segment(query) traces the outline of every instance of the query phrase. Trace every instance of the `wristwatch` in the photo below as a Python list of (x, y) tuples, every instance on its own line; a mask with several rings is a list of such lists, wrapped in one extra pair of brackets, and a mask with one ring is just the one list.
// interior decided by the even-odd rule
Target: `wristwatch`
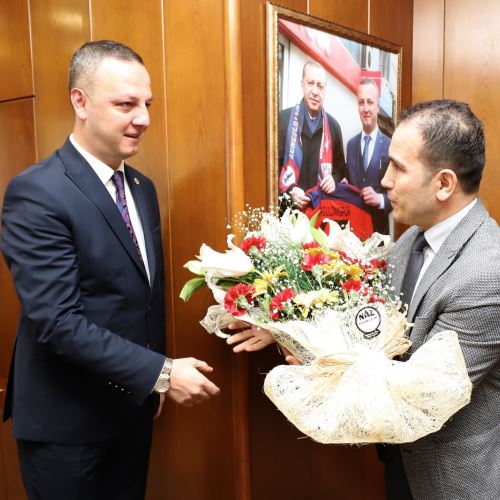
[(169, 389), (171, 384), (170, 380), (171, 372), (173, 364), (173, 360), (169, 358), (166, 358), (160, 374), (158, 379), (154, 387), (154, 391), (158, 393), (165, 393)]

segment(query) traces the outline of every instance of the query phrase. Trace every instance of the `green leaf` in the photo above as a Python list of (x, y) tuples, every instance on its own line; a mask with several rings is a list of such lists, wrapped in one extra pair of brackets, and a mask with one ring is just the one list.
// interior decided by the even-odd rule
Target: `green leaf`
[(310, 220), (310, 225), (311, 229), (315, 228), (316, 223), (321, 211), (322, 210), (318, 210)]
[(320, 244), (322, 247), (326, 246), (327, 240), (326, 234), (325, 233), (322, 229), (318, 229), (313, 227), (311, 227), (311, 234), (316, 242)]
[(179, 295), (180, 298), (184, 301), (189, 300), (192, 295), (200, 288), (206, 284), (204, 277), (197, 277), (193, 278), (185, 283)]

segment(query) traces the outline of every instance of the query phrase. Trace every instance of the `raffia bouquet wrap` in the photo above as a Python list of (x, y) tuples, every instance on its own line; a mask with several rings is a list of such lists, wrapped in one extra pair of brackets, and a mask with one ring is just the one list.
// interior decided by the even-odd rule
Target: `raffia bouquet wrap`
[(282, 413), (302, 432), (318, 442), (360, 444), (376, 442), (397, 443), (410, 442), (440, 429), (447, 419), (470, 401), (471, 386), (456, 333), (449, 331), (439, 333), (414, 352), (407, 362), (393, 360), (405, 353), (412, 344), (405, 335), (409, 326), (398, 302), (392, 300), (385, 255), (391, 247), (386, 237), (376, 234), (363, 243), (348, 229), (342, 229), (330, 221), (329, 234), (314, 228), (301, 213), (286, 212), (281, 219), (267, 213), (260, 214), (257, 229), (245, 230), (246, 237), (238, 247), (232, 243), (233, 235), (228, 236), (229, 251), (222, 255), (203, 244), (197, 261), (191, 261), (185, 266), (202, 277), (188, 281), (180, 295), (186, 300), (202, 283), (209, 286), (217, 303), (209, 308), (201, 323), (208, 332), (227, 338), (223, 331), (231, 321), (238, 319), (269, 330), (275, 338), (302, 362), (302, 366), (277, 366), (265, 377), (264, 391)]
[(264, 392), (278, 408), (301, 432), (321, 443), (400, 443), (411, 442), (440, 429), (451, 416), (470, 401), (471, 386), (456, 333), (451, 331), (440, 332), (417, 350), (407, 362), (393, 361), (392, 357), (405, 351), (408, 346), (397, 332), (392, 339), (386, 334), (386, 342), (376, 342), (371, 347), (361, 342), (350, 349), (319, 358), (304, 366), (277, 366), (265, 377)]

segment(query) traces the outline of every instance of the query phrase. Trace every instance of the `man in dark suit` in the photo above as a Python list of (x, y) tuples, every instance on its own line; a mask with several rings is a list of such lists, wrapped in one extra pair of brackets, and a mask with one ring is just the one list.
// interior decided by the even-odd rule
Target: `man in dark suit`
[(333, 193), (337, 184), (345, 177), (345, 162), (341, 130), (337, 121), (323, 109), (323, 105), (326, 92), (326, 73), (323, 67), (316, 62), (308, 61), (303, 68), (301, 83), (303, 98), (296, 106), (281, 111), (279, 115), (278, 160), (280, 171), (280, 193), (289, 193), (295, 207), (304, 210), (311, 204), (312, 197), (319, 198), (321, 192), (328, 194)]
[(411, 443), (386, 448), (386, 473), (389, 500), (500, 499), (500, 337), (498, 330), (500, 323), (500, 229), (477, 197), (485, 161), (485, 147), (483, 127), (468, 105), (450, 100), (438, 100), (412, 106), (404, 112), (393, 136), (389, 153), (391, 162), (382, 182), (393, 207), (394, 220), (403, 224), (412, 225), (396, 243), (391, 258), (394, 268), (391, 281), (397, 295), (403, 291), (403, 300), (409, 304), (408, 319), (413, 326), (410, 332), (411, 347), (407, 357), (411, 356), (421, 345), (439, 332), (453, 330), (457, 333), (473, 389), (470, 403), (454, 415), (439, 431)]
[(361, 198), (372, 217), (374, 230), (382, 234), (389, 234), (389, 214), (392, 209), (384, 189), (381, 185), (381, 180), (386, 172), (389, 161), (388, 154), (390, 139), (379, 130), (377, 119), (379, 108), (379, 92), (375, 81), (371, 79), (362, 79), (359, 85), (357, 92), (358, 109), (362, 127), (362, 132), (350, 139), (347, 145), (347, 176), (348, 182), (361, 189)]
[(144, 497), (154, 413), (159, 414), (165, 395), (180, 404), (194, 405), (218, 393), (218, 388), (204, 376), (212, 370), (206, 363), (190, 358), (172, 360), (163, 354), (165, 329), (163, 259), (158, 202), (153, 182), (123, 161), (136, 153), (141, 139), (149, 125), (148, 109), (152, 100), (149, 75), (139, 54), (118, 42), (98, 41), (85, 44), (73, 56), (70, 67), (70, 95), (75, 114), (75, 128), (65, 144), (48, 158), (15, 177), (6, 189), (2, 217), (2, 250), (13, 277), (22, 308), (6, 397), (5, 418), (12, 416), (23, 478), (29, 498), (46, 500), (93, 499), (139, 500)]

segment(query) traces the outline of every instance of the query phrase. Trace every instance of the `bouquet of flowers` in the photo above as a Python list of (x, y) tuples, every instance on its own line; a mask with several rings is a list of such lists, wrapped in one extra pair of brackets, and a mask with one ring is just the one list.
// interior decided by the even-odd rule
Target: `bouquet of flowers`
[(206, 285), (211, 289), (217, 304), (210, 307), (201, 323), (209, 332), (227, 338), (223, 330), (234, 318), (265, 328), (301, 362), (304, 366), (278, 366), (267, 375), (264, 387), (266, 394), (297, 428), (317, 441), (331, 443), (408, 442), (435, 431), (470, 398), (470, 384), (456, 334), (437, 336), (425, 345), (426, 356), (418, 356), (419, 349), (407, 364), (392, 359), (401, 355), (412, 345), (404, 333), (408, 327), (400, 302), (392, 297), (386, 256), (391, 248), (390, 238), (376, 233), (362, 243), (348, 227), (342, 229), (336, 222), (326, 220), (326, 231), (314, 227), (315, 222), (300, 212), (288, 209), (281, 218), (258, 209), (244, 212), (237, 223), (238, 228), (245, 236), (238, 247), (233, 243), (234, 235), (228, 235), (228, 250), (221, 254), (202, 244), (197, 260), (190, 261), (184, 266), (199, 276), (187, 282), (180, 295), (185, 301), (200, 287)]

